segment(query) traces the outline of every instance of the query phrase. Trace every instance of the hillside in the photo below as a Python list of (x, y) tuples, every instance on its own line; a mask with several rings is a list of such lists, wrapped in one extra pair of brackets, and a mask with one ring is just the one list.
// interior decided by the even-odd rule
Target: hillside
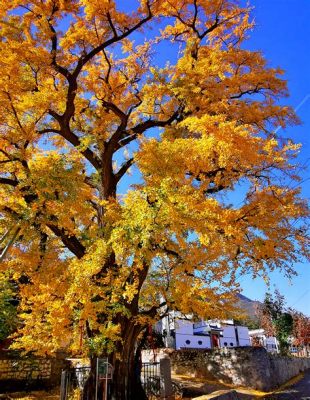
[(257, 307), (262, 303), (256, 300), (252, 300), (249, 298), (241, 294), (238, 294), (239, 301), (238, 303), (238, 307), (242, 309), (248, 317), (248, 318), (254, 322), (258, 321), (257, 320), (257, 316), (256, 313)]

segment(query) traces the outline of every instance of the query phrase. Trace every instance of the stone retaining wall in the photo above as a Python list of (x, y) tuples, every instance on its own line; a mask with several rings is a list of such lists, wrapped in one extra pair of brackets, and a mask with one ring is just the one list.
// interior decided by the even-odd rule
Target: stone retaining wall
[(26, 360), (2, 359), (0, 362), (0, 380), (15, 379), (49, 379), (51, 375), (51, 360), (47, 359), (36, 359), (32, 360), (30, 359)]
[(60, 384), (61, 376), (61, 371), (67, 367), (68, 363), (65, 359), (65, 355), (61, 354), (54, 358), (41, 358), (31, 357), (25, 358), (14, 355), (15, 356), (0, 354), (0, 383), (1, 391), (9, 392), (12, 390), (28, 388), (49, 388)]
[(243, 386), (266, 391), (273, 389), (279, 386), (306, 369), (310, 368), (310, 358), (301, 358), (285, 357), (269, 354), (264, 348), (248, 347), (241, 347), (237, 348), (224, 348), (212, 350), (181, 350), (173, 352), (171, 355), (172, 368), (175, 373), (207, 378), (239, 386)]

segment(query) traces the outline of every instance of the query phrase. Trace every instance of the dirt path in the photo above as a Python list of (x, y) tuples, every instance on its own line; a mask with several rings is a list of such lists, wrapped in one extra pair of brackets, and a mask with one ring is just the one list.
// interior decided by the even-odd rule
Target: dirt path
[(210, 394), (216, 391), (228, 389), (233, 389), (237, 391), (240, 400), (247, 400), (262, 399), (262, 396), (264, 396), (264, 393), (249, 389), (240, 388), (236, 388), (230, 385), (223, 384), (218, 382), (203, 379), (180, 375), (173, 375), (173, 379), (180, 384), (183, 388), (183, 399), (190, 400), (203, 395)]
[(172, 378), (179, 383), (184, 389), (184, 398), (187, 400), (191, 399), (220, 390), (227, 389), (233, 389), (237, 391), (240, 400), (310, 400), (310, 369), (302, 375), (293, 379), (287, 384), (283, 385), (280, 389), (272, 393), (266, 393), (257, 391), (252, 389), (238, 388), (232, 386), (197, 378), (194, 378), (187, 376), (176, 375)]
[(12, 393), (4, 395), (4, 394), (0, 395), (0, 400), (52, 400), (59, 400), (59, 390), (55, 390), (51, 392), (42, 391), (38, 391), (29, 393), (20, 392)]
[(264, 400), (310, 400), (310, 370), (307, 370), (304, 374), (303, 378), (297, 382), (282, 389), (278, 391), (271, 395), (264, 397)]

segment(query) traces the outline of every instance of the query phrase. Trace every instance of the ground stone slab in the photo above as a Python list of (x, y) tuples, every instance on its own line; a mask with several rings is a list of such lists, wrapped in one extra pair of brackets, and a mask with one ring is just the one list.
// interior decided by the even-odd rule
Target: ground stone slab
[(211, 393), (212, 394), (201, 396), (194, 399), (196, 400), (239, 400), (239, 398), (237, 392), (234, 390), (221, 390)]

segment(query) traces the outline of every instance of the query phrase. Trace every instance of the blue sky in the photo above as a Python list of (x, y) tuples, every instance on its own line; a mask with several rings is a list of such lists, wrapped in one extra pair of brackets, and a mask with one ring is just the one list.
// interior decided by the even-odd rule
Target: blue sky
[[(284, 102), (298, 109), (297, 113), (302, 121), (302, 125), (295, 127), (290, 127), (286, 130), (278, 133), (291, 138), (295, 141), (303, 144), (298, 161), (309, 168), (300, 172), (303, 180), (302, 186), (304, 197), (310, 198), (310, 139), (309, 135), (310, 131), (310, 47), (309, 43), (310, 33), (309, 17), (310, 13), (310, 0), (251, 0), (250, 4), (254, 6), (253, 14), (255, 18), (256, 26), (247, 44), (248, 48), (262, 51), (271, 66), (280, 67), (285, 70), (285, 80), (287, 78), (290, 95)], [(287, 304), (305, 313), (310, 315), (310, 263), (295, 265), (298, 276), (294, 277), (290, 281), (279, 272), (271, 274), (271, 290), (275, 285), (287, 299)], [(267, 287), (263, 280), (259, 279), (254, 280), (250, 277), (240, 278), (240, 283), (243, 289), (243, 294), (253, 299), (262, 300)]]

